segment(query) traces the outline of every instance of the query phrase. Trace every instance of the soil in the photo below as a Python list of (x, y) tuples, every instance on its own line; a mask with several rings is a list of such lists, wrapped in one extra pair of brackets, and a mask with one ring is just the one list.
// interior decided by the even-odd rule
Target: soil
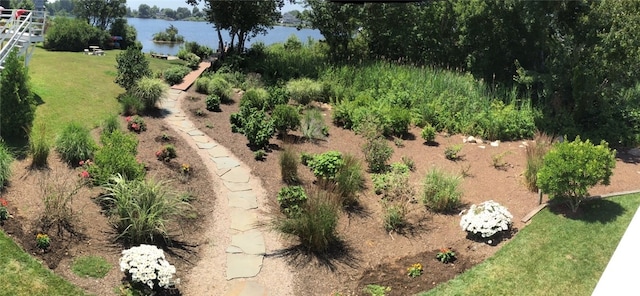
[[(391, 162), (399, 162), (403, 156), (413, 158), (416, 170), (410, 174), (410, 182), (419, 197), (422, 177), (434, 166), (452, 173), (465, 174), (462, 184), (464, 207), (488, 200), (494, 200), (507, 207), (514, 216), (513, 232), (502, 239), (489, 244), (468, 239), (465, 232), (460, 229), (458, 213), (438, 214), (430, 212), (418, 203), (409, 204), (408, 221), (410, 226), (399, 233), (385, 231), (382, 225), (382, 208), (379, 197), (373, 193), (370, 177), (366, 181), (366, 189), (360, 196), (358, 210), (341, 214), (338, 230), (342, 243), (341, 247), (324, 255), (312, 255), (297, 251), (295, 239), (283, 237), (284, 248), (281, 254), (295, 272), (295, 295), (365, 295), (363, 288), (370, 284), (392, 287), (388, 295), (408, 295), (430, 289), (488, 258), (525, 226), (521, 219), (538, 205), (538, 194), (527, 191), (523, 184), (524, 146), (532, 141), (502, 142), (497, 148), (486, 144), (463, 144), (460, 161), (450, 161), (443, 156), (446, 146), (461, 144), (463, 136), (438, 134), (435, 144), (427, 145), (420, 139), (420, 129), (412, 128), (399, 147), (395, 146)], [(98, 295), (112, 295), (124, 278), (117, 265), (120, 253), (127, 247), (117, 240), (108, 220), (95, 200), (102, 192), (98, 187), (82, 186), (73, 199), (74, 218), (69, 229), (63, 229), (59, 234), (56, 228), (43, 229), (38, 222), (44, 210), (42, 184), (59, 184), (72, 188), (80, 178), (79, 170), (62, 163), (55, 152), (49, 156), (49, 168), (45, 170), (31, 170), (28, 159), (16, 161), (13, 170), (14, 174), (2, 197), (9, 201), (9, 209), (13, 217), (0, 226), (29, 253), (41, 260), (54, 271), (90, 293)], [(144, 117), (148, 130), (139, 134), (138, 159), (146, 165), (149, 176), (161, 180), (171, 180), (171, 187), (179, 192), (187, 192), (194, 197), (192, 214), (170, 222), (174, 244), (166, 247), (169, 262), (176, 265), (178, 278), (186, 278), (207, 242), (202, 230), (207, 213), (213, 212), (215, 197), (211, 178), (196, 151), (158, 117), (153, 115)], [(210, 112), (205, 109), (204, 96), (195, 92), (192, 86), (182, 104), (183, 110), (200, 130), (231, 151), (252, 170), (252, 174), (260, 178), (267, 195), (275, 202), (277, 193), (284, 185), (279, 174), (279, 152), (286, 145), (299, 152), (320, 153), (335, 149), (364, 159), (361, 148), (365, 140), (351, 131), (334, 126), (331, 122), (331, 107), (325, 104), (315, 105), (323, 112), (330, 134), (325, 140), (314, 142), (301, 141), (299, 132), (293, 132), (286, 144), (282, 139), (272, 138), (266, 160), (256, 161), (243, 135), (231, 132), (229, 115), (237, 111), (241, 92), (237, 93), (232, 103), (221, 106), (222, 112)], [(624, 153), (618, 153), (618, 162), (609, 187), (600, 186), (591, 190), (591, 194), (602, 194), (637, 189), (637, 180), (640, 168), (638, 159)], [(74, 258), (87, 255), (103, 256), (114, 268), (102, 279), (82, 278), (72, 273), (70, 268)], [(155, 153), (167, 142), (176, 146), (178, 158), (167, 163), (156, 160)], [(435, 259), (436, 251), (445, 247), (453, 249), (458, 258), (453, 264), (443, 264)], [(45, 253), (35, 247), (35, 234), (43, 230), (51, 236), (51, 246)], [(302, 185), (313, 186), (314, 176), (305, 166), (299, 166)], [(415, 278), (407, 277), (407, 270), (414, 262), (424, 265), (424, 274)], [(493, 168), (492, 157), (502, 154), (507, 165), (501, 169)], [(192, 167), (190, 178), (180, 177), (180, 167), (184, 162)], [(195, 110), (203, 110), (202, 115), (196, 115)]]

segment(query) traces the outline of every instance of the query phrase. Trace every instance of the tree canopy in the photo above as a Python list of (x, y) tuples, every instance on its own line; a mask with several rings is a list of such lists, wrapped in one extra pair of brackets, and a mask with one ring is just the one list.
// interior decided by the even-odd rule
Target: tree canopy
[(90, 24), (103, 30), (108, 29), (115, 19), (123, 17), (126, 15), (126, 0), (73, 0), (74, 8), (73, 12), (76, 17), (85, 20)]

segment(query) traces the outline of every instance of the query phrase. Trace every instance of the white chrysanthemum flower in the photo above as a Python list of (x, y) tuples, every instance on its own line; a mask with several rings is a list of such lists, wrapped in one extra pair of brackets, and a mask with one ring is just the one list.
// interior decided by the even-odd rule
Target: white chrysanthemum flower
[(511, 220), (513, 217), (509, 211), (503, 206), (492, 200), (490, 200), (477, 205), (472, 205), (468, 211), (463, 211), (460, 223), (461, 228), (466, 231), (473, 234), (479, 234), (484, 238), (492, 236), (501, 231), (505, 231), (509, 229), (512, 223)]
[(122, 251), (122, 256), (120, 259), (120, 270), (131, 275), (132, 280), (148, 285), (152, 290), (157, 281), (158, 286), (164, 288), (169, 288), (178, 280), (173, 280), (176, 271), (175, 267), (166, 261), (164, 252), (155, 246), (149, 245), (139, 245), (141, 246), (131, 248), (127, 250)]

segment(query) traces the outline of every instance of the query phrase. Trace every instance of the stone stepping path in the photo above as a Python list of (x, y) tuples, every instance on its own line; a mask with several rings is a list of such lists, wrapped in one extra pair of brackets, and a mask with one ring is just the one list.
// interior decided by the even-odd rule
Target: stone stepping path
[(269, 295), (266, 288), (258, 282), (250, 279), (257, 276), (261, 271), (266, 251), (264, 235), (261, 229), (257, 225), (259, 216), (257, 194), (250, 182), (251, 178), (250, 170), (241, 166), (241, 161), (196, 127), (179, 108), (178, 100), (183, 95), (183, 91), (179, 89), (171, 89), (167, 97), (160, 102), (166, 122), (176, 130), (184, 132), (193, 143), (200, 149), (206, 151), (209, 158), (203, 158), (203, 161), (212, 161), (218, 170), (210, 173), (218, 176), (223, 185), (219, 189), (219, 196), (227, 196), (229, 209), (223, 212), (228, 213), (231, 222), (228, 231), (230, 238), (230, 243), (225, 250), (226, 256), (225, 275), (228, 282), (236, 279), (247, 279), (232, 283), (231, 287), (225, 295), (233, 296), (248, 295)]

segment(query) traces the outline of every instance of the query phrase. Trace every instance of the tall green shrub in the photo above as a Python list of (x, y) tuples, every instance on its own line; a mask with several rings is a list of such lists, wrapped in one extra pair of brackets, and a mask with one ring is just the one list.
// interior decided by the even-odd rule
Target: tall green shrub
[(47, 27), (45, 38), (44, 47), (49, 50), (60, 51), (73, 51), (77, 52), (87, 48), (88, 44), (101, 46), (104, 45), (104, 41), (111, 37), (108, 33), (93, 26), (84, 20), (76, 18), (60, 17), (51, 18), (51, 26)]
[(149, 63), (142, 51), (141, 46), (135, 44), (130, 46), (124, 51), (120, 53), (116, 56), (117, 67), (117, 74), (115, 82), (128, 91), (135, 87), (140, 79), (144, 77), (151, 76), (151, 71), (149, 67)]
[(334, 180), (339, 170), (342, 166), (344, 162), (342, 155), (339, 151), (329, 151), (324, 153), (315, 155), (312, 159), (307, 162), (308, 167), (312, 170), (315, 176), (319, 179)]
[(320, 100), (323, 92), (323, 88), (321, 83), (312, 80), (308, 78), (300, 78), (302, 79), (297, 79), (287, 82), (286, 88), (288, 93), (291, 98), (301, 105), (308, 105), (311, 101), (316, 100)]
[(4, 64), (4, 68), (0, 73), (0, 136), (3, 138), (26, 138), (34, 120), (36, 107), (34, 97), (29, 85), (29, 80), (28, 71), (18, 54), (18, 49), (13, 49), (6, 58)]
[(69, 122), (63, 129), (56, 139), (56, 143), (55, 144), (56, 150), (64, 161), (73, 166), (77, 166), (81, 160), (92, 159), (97, 148), (97, 146), (90, 134), (89, 130), (78, 123), (74, 122)]
[(448, 212), (458, 208), (461, 204), (461, 199), (462, 193), (459, 188), (459, 186), (461, 179), (459, 176), (448, 174), (437, 168), (434, 168), (428, 172), (423, 181), (423, 189), (422, 200), (423, 204), (433, 211), (440, 212)]
[(362, 150), (364, 153), (366, 162), (367, 162), (370, 172), (375, 173), (379, 173), (384, 172), (387, 168), (387, 162), (391, 157), (393, 153), (393, 149), (387, 142), (384, 138), (379, 137), (372, 139), (368, 140), (363, 146)]
[(137, 97), (142, 101), (144, 106), (147, 111), (155, 107), (168, 90), (168, 86), (161, 80), (156, 78), (146, 77), (141, 77), (138, 81), (132, 90), (132, 94)]
[(301, 117), (297, 110), (293, 106), (287, 105), (276, 105), (271, 115), (274, 121), (275, 128), (281, 136), (286, 136), (289, 130), (296, 130), (300, 125), (300, 119)]
[(246, 120), (242, 128), (242, 131), (246, 136), (250, 146), (254, 148), (262, 148), (266, 147), (269, 143), (269, 141), (273, 136), (275, 132), (274, 126), (273, 119), (268, 116), (265, 111), (256, 111), (252, 112)]
[(108, 134), (103, 134), (101, 138), (102, 146), (95, 154), (95, 158), (92, 165), (90, 165), (88, 171), (95, 185), (103, 185), (109, 182), (110, 178), (118, 174), (128, 180), (142, 179), (145, 174), (144, 164), (138, 162), (136, 158), (137, 146), (138, 142), (134, 135), (130, 134), (126, 134), (118, 130)]
[(232, 85), (226, 80), (218, 75), (214, 75), (208, 82), (207, 87), (207, 94), (214, 94), (220, 97), (221, 101), (224, 103), (232, 101), (233, 92)]
[(47, 160), (50, 153), (51, 146), (50, 142), (47, 137), (46, 132), (46, 126), (43, 124), (36, 129), (32, 130), (29, 137), (29, 153), (32, 158), (31, 166), (34, 168), (43, 168), (47, 166), (48, 162)]
[(294, 185), (299, 182), (298, 171), (298, 166), (299, 162), (296, 153), (289, 147), (285, 147), (281, 154), (280, 153), (279, 164), (280, 164), (282, 181), (286, 184), (290, 185)]
[(592, 144), (589, 140), (583, 141), (578, 137), (573, 141), (564, 141), (555, 145), (544, 157), (544, 163), (542, 167), (538, 172), (537, 185), (543, 192), (549, 194), (552, 199), (557, 199), (566, 201), (574, 212), (576, 212), (580, 204), (588, 195), (588, 189), (598, 184), (608, 185), (616, 163), (615, 157), (616, 151), (609, 149), (608, 143), (604, 140), (598, 145)]

